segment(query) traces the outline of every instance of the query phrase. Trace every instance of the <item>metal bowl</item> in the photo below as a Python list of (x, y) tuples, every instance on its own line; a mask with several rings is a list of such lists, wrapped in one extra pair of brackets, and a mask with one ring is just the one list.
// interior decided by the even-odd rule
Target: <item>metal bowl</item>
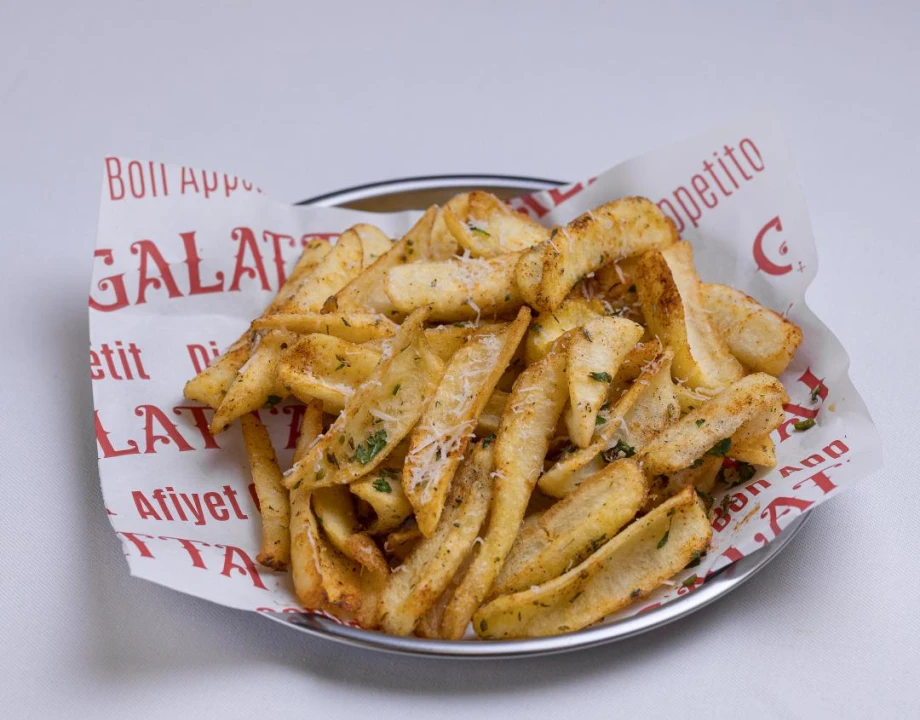
[[(290, 614), (265, 614), (268, 618), (291, 626), (306, 633), (349, 645), (408, 655), (445, 658), (490, 659), (528, 657), (566, 652), (624, 639), (665, 625), (692, 613), (732, 591), (754, 575), (790, 543), (810, 517), (807, 512), (793, 520), (773, 542), (712, 576), (698, 589), (657, 609), (614, 623), (596, 625), (579, 631), (551, 637), (516, 640), (489, 641), (471, 640), (432, 640), (413, 637), (399, 637), (348, 626), (318, 615)], [(327, 206), (339, 206), (375, 212), (387, 212), (423, 208), (433, 203), (442, 203), (455, 194), (477, 188), (486, 189), (503, 198), (558, 186), (563, 183), (545, 179), (511, 176), (479, 175), (446, 175), (401, 179), (359, 186), (311, 198), (300, 203)]]

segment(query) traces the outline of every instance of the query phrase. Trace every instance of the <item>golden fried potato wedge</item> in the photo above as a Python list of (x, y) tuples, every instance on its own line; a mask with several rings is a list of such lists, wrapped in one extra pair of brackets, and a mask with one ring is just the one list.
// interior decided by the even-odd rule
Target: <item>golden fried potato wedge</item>
[(743, 374), (743, 369), (713, 325), (703, 302), (700, 281), (693, 264), (692, 248), (688, 242), (680, 242), (664, 250), (647, 252), (637, 265), (635, 279), (639, 298), (650, 333), (675, 352), (673, 368), (675, 378), (694, 388), (720, 389), (739, 379)]
[(284, 474), (285, 487), (292, 488), (302, 484), (312, 488), (352, 482), (375, 469), (415, 425), (438, 384), (445, 365), (429, 348), (421, 327), (427, 314), (421, 309), (406, 319), (396, 336), (384, 342), (390, 344), (374, 371), (347, 403), (343, 411), (323, 437), (302, 460)]
[(650, 365), (615, 404), (603, 424), (598, 426), (594, 441), (589, 447), (564, 453), (560, 459), (540, 477), (539, 487), (542, 492), (553, 497), (564, 497), (573, 491), (604, 462), (610, 462), (623, 457), (630, 457), (680, 417), (671, 376), (672, 351), (668, 350), (655, 363)]
[(481, 638), (504, 638), (546, 636), (576, 631), (594, 623), (648, 594), (687, 565), (695, 555), (708, 547), (712, 532), (707, 514), (692, 488), (688, 488), (628, 526), (579, 565), (563, 575), (531, 589), (496, 598), (478, 610), (473, 619), (473, 628)]
[(582, 298), (572, 298), (567, 300), (553, 312), (540, 313), (534, 319), (526, 339), (524, 355), (527, 365), (543, 357), (559, 337), (570, 330), (582, 326), (595, 319), (605, 316), (605, 310), (601, 301)]
[[(412, 507), (401, 486), (399, 470), (388, 467), (381, 467), (370, 474), (350, 484), (349, 488), (351, 493), (368, 503), (374, 511), (376, 517), (368, 528), (369, 534), (386, 534), (399, 528), (406, 519), (412, 515)], [(399, 453), (398, 446), (388, 458), (386, 465), (394, 464)]]
[(458, 258), (437, 262), (423, 262), (391, 268), (386, 274), (385, 290), (397, 310), (407, 313), (419, 308), (429, 307), (431, 321), (452, 321), (477, 319), (481, 316), (513, 311), (521, 306), (522, 300), (514, 282), (514, 269), (518, 255), (507, 254), (490, 258), (466, 259)]
[(565, 361), (567, 338), (562, 338), (544, 358), (529, 366), (521, 375), (515, 384), (495, 440), (495, 455), (493, 475), (495, 482), (494, 494), (486, 531), (468, 570), (444, 610), (441, 631), (445, 637), (458, 638), (462, 636), (474, 612), (487, 595), (516, 537), (536, 481), (540, 474), (550, 441), (568, 396)]
[(490, 475), (493, 457), (493, 447), (480, 444), (475, 446), (454, 477), (448, 502), (433, 533), (419, 542), (406, 559), (390, 576), (382, 596), (381, 619), (384, 631), (399, 635), (407, 635), (412, 632), (422, 615), (428, 611), (447, 587), (472, 546), (489, 509), (492, 492), (493, 480)]
[(569, 388), (569, 405), (565, 416), (569, 437), (574, 444), (583, 448), (590, 445), (596, 428), (599, 410), (607, 401), (609, 389), (622, 363), (643, 333), (642, 327), (628, 320), (615, 317), (602, 317), (590, 321), (571, 337), (567, 352), (567, 372)]
[(325, 301), (322, 311), (327, 313), (334, 312), (368, 312), (382, 314), (392, 318), (399, 315), (384, 291), (384, 280), (387, 272), (392, 268), (415, 260), (420, 257), (427, 260), (427, 250), (430, 244), (431, 230), (439, 210), (435, 206), (431, 206), (401, 240), (394, 244), (369, 266), (363, 266), (363, 271)]
[(696, 467), (692, 466), (667, 475), (654, 476), (649, 483), (649, 494), (642, 512), (649, 512), (666, 500), (677, 494), (687, 487), (692, 487), (701, 493), (711, 493), (723, 464), (723, 457), (706, 456)]
[(467, 195), (466, 202), (457, 207), (446, 206), (443, 211), (446, 225), (458, 244), (474, 257), (491, 257), (525, 250), (545, 240), (549, 235), (549, 230), (522, 213), (516, 212), (492, 194), (480, 191), (473, 191)]
[(210, 432), (215, 435), (228, 429), (234, 420), (263, 406), (268, 402), (278, 403), (288, 395), (279, 379), (277, 369), (283, 352), (293, 341), (292, 335), (284, 331), (276, 330), (260, 335), (254, 335), (254, 341), (250, 348), (249, 360), (237, 371), (237, 376), (228, 389), (212, 418)]
[(517, 283), (526, 302), (540, 311), (552, 311), (560, 305), (578, 281), (590, 273), (614, 262), (652, 250), (660, 250), (678, 241), (678, 233), (672, 221), (651, 201), (645, 198), (631, 197), (617, 200), (598, 207), (578, 217), (564, 226), (554, 229), (548, 239), (526, 251), (520, 258), (516, 271)]
[(703, 284), (702, 289), (703, 301), (713, 324), (734, 356), (745, 366), (754, 372), (763, 372), (776, 376), (782, 374), (793, 358), (803, 338), (801, 329), (792, 322), (759, 303), (754, 299), (737, 289), (722, 284)]
[(355, 343), (363, 343), (374, 339), (392, 337), (399, 327), (383, 315), (372, 313), (336, 313), (322, 314), (318, 313), (286, 314), (279, 313), (256, 319), (251, 326), (255, 330), (283, 329), (293, 333), (302, 334), (320, 333), (337, 337)]
[(736, 460), (754, 465), (773, 468), (777, 465), (775, 445), (770, 435), (763, 435), (741, 442), (732, 441), (732, 446), (727, 455)]
[(346, 232), (353, 232), (358, 235), (362, 248), (362, 268), (367, 269), (375, 262), (392, 248), (394, 243), (381, 229), (371, 224), (360, 223), (353, 226)]
[(285, 391), (305, 402), (314, 397), (322, 400), (326, 411), (335, 414), (339, 413), (361, 384), (368, 379), (380, 361), (381, 352), (329, 335), (311, 334), (294, 343), (282, 354), (278, 367), (278, 379)]
[(390, 570), (381, 551), (367, 533), (361, 531), (354, 510), (351, 494), (347, 486), (340, 485), (331, 487), (319, 488), (313, 492), (313, 510), (326, 536), (333, 545), (346, 556), (359, 563), (372, 572), (387, 574)]
[(261, 526), (262, 532), (261, 548), (256, 561), (276, 570), (286, 569), (290, 561), (290, 507), (288, 494), (281, 483), (282, 474), (267, 430), (258, 418), (250, 414), (246, 414), (241, 419), (242, 432), (262, 520)]
[(361, 273), (363, 266), (363, 249), (359, 234), (346, 232), (340, 236), (330, 252), (323, 257), (312, 270), (301, 278), (294, 293), (277, 311), (284, 313), (306, 313), (320, 311), (326, 300), (344, 287)]
[(687, 414), (672, 426), (664, 430), (641, 451), (645, 472), (651, 475), (667, 474), (689, 467), (693, 462), (707, 454), (722, 456), (729, 454), (733, 436), (743, 424), (772, 407), (780, 406), (789, 400), (782, 384), (775, 378), (763, 373), (756, 373), (747, 376), (731, 385), (699, 408)]
[(464, 455), (478, 418), (525, 333), (530, 321), (530, 310), (522, 307), (517, 318), (502, 334), (477, 334), (457, 351), (448, 363), (433, 397), (411, 435), (409, 449), (402, 475), (402, 486), (414, 509), (419, 528), (426, 537), (431, 537), (437, 526), (452, 478)]
[[(307, 608), (318, 609), (325, 605), (326, 599), (321, 571), (314, 540), (319, 535), (311, 505), (311, 494), (306, 489), (296, 489), (289, 492), (290, 512), (290, 563), (295, 594), (300, 602)], [(322, 433), (322, 421), (323, 407), (320, 401), (314, 400), (307, 403), (301, 422), (300, 431), (294, 455), (294, 461), (299, 460), (318, 439)]]
[(490, 593), (494, 596), (516, 592), (548, 581), (561, 575), (577, 565), (630, 522), (645, 502), (647, 491), (647, 482), (637, 462), (630, 459), (621, 459), (609, 465), (589, 478), (573, 492), (555, 504), (539, 517), (538, 521), (522, 527)]

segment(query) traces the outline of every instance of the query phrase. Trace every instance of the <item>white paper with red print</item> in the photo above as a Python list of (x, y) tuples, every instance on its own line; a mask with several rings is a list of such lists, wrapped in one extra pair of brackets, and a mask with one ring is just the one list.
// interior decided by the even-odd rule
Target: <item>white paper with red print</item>
[[(106, 158), (90, 305), (91, 364), (101, 484), (109, 518), (122, 543), (132, 574), (227, 606), (263, 611), (299, 609), (287, 572), (277, 573), (256, 564), (261, 527), (239, 432), (235, 427), (215, 438), (206, 431), (212, 411), (182, 398), (183, 384), (240, 335), (269, 302), (306, 242), (319, 235), (332, 237), (357, 222), (371, 222), (396, 238), (408, 229), (421, 213), (373, 214), (341, 209), (292, 206), (271, 201), (250, 183), (233, 176), (152, 162)], [(736, 286), (801, 325), (805, 340), (783, 379), (791, 397), (786, 422), (775, 432), (778, 466), (729, 491), (730, 502), (717, 495), (713, 512), (713, 546), (700, 565), (617, 617), (632, 615), (695, 590), (709, 574), (771, 542), (793, 520), (881, 465), (880, 443), (867, 409), (847, 375), (848, 358), (840, 343), (805, 304), (804, 293), (817, 272), (816, 251), (805, 204), (791, 158), (773, 117), (757, 116), (626, 162), (587, 182), (514, 200), (511, 204), (547, 224), (560, 223), (609, 200), (628, 195), (647, 195), (675, 220), (683, 238), (692, 242), (702, 279)], [(289, 465), (303, 406), (291, 398), (259, 413), (270, 430), (283, 469)], [(816, 426), (796, 433), (793, 422), (814, 418)]]

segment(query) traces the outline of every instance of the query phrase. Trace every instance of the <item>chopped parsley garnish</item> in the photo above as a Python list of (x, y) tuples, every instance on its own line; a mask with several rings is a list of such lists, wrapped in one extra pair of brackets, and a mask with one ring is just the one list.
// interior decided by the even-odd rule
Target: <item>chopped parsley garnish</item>
[(701, 559), (706, 556), (706, 551), (695, 551), (692, 555), (690, 561), (686, 567), (687, 569), (691, 569), (699, 566)]
[(349, 327), (351, 327), (351, 325), (345, 317), (342, 317), (341, 319), (344, 326)]
[(345, 367), (346, 363), (343, 361), (342, 361), (335, 367), (335, 371), (341, 370), (341, 369)]
[(474, 226), (471, 225), (470, 228), (472, 232), (474, 232), (478, 233), (487, 237), (491, 237), (491, 234), (485, 230), (481, 228)]
[(690, 588), (697, 582), (698, 578), (695, 573), (683, 581), (682, 587), (686, 588)]
[(337, 456), (331, 451), (327, 451), (326, 456), (327, 461), (331, 464), (338, 468), (339, 468), (339, 462)]
[(610, 408), (610, 404), (611, 403), (607, 402), (601, 406), (599, 411), (602, 412), (607, 410)]
[(711, 494), (703, 490), (697, 489), (696, 491), (698, 496), (701, 500), (706, 508), (707, 512), (711, 509), (714, 503), (714, 499)]
[(436, 460), (440, 460), (442, 457), (442, 451), (440, 447), (439, 446), (436, 450), (435, 457)]
[(265, 405), (267, 408), (272, 408), (282, 401), (283, 398), (279, 396), (270, 394), (267, 398)]
[(622, 440), (618, 440), (616, 444), (602, 453), (602, 456), (605, 462), (611, 463), (618, 459), (632, 457), (636, 452), (634, 447), (627, 444)]
[(612, 382), (612, 378), (610, 374), (606, 372), (589, 372), (589, 377), (595, 381), (608, 383)]
[(606, 534), (603, 534), (598, 537), (591, 540), (591, 549), (593, 553), (603, 544), (606, 539)]
[(695, 423), (697, 427), (701, 427), (706, 422), (705, 419), (699, 419), (695, 421)]
[(660, 550), (668, 543), (671, 526), (673, 522), (673, 516), (676, 511), (673, 507), (667, 514), (667, 517), (672, 518), (669, 522), (668, 527), (664, 534), (657, 544), (656, 549)]
[(393, 396), (396, 396), (401, 388), (401, 384), (397, 383), (394, 387), (392, 393)]
[(392, 488), (390, 484), (387, 479), (382, 476), (374, 480), (372, 485), (375, 490), (379, 492), (386, 493), (392, 493)]
[(731, 447), (731, 438), (724, 438), (715, 444), (706, 454), (712, 456), (719, 456), (724, 457)]
[(325, 469), (319, 469), (315, 474), (315, 481), (320, 481), (325, 477), (326, 473)]
[(482, 443), (482, 448), (486, 448), (495, 440), (496, 436), (494, 433), (483, 438)]
[(794, 429), (799, 432), (803, 432), (808, 430), (816, 425), (815, 419), (808, 418), (798, 422), (794, 423)]
[(695, 469), (701, 467), (703, 464), (703, 457), (696, 459), (690, 466), (691, 469)]
[(531, 325), (530, 330), (532, 332), (537, 333), (541, 332), (542, 329), (540, 325), (535, 323), (536, 324)]
[(386, 429), (379, 429), (368, 437), (365, 443), (359, 444), (355, 450), (355, 458), (363, 465), (367, 464), (382, 450), (386, 447), (387, 437)]
[(607, 421), (607, 419), (605, 416), (598, 414), (596, 417), (595, 421), (595, 425), (598, 426), (604, 425)]
[(811, 403), (817, 403), (820, 397), (820, 392), (823, 386), (824, 385), (820, 384), (814, 388), (811, 393)]

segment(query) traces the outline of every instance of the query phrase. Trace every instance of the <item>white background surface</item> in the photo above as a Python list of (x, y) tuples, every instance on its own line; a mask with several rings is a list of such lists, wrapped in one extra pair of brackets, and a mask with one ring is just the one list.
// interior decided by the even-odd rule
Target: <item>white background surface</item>
[[(676, 3), (367, 3), (363, 8), (327, 3), (194, 4), (60, 3), (58, 8), (1, 0), (0, 19), (0, 361), (0, 701), (8, 717), (546, 717), (638, 717), (682, 714), (712, 717), (916, 717), (920, 711), (917, 463), (918, 250), (920, 7), (915, 3), (700, 3), (693, 10)], [(851, 351), (853, 375), (883, 435), (886, 467), (844, 496), (822, 507), (792, 546), (746, 586), (687, 620), (618, 645), (553, 658), (498, 663), (417, 661), (343, 648), (128, 577), (120, 546), (107, 524), (98, 484), (88, 371), (86, 305), (104, 154), (119, 154), (231, 171), (255, 180), (275, 198), (294, 200), (343, 186), (403, 175), (472, 171), (582, 178), (630, 156), (757, 109), (775, 109), (784, 120), (809, 202), (822, 265), (808, 301)]]

